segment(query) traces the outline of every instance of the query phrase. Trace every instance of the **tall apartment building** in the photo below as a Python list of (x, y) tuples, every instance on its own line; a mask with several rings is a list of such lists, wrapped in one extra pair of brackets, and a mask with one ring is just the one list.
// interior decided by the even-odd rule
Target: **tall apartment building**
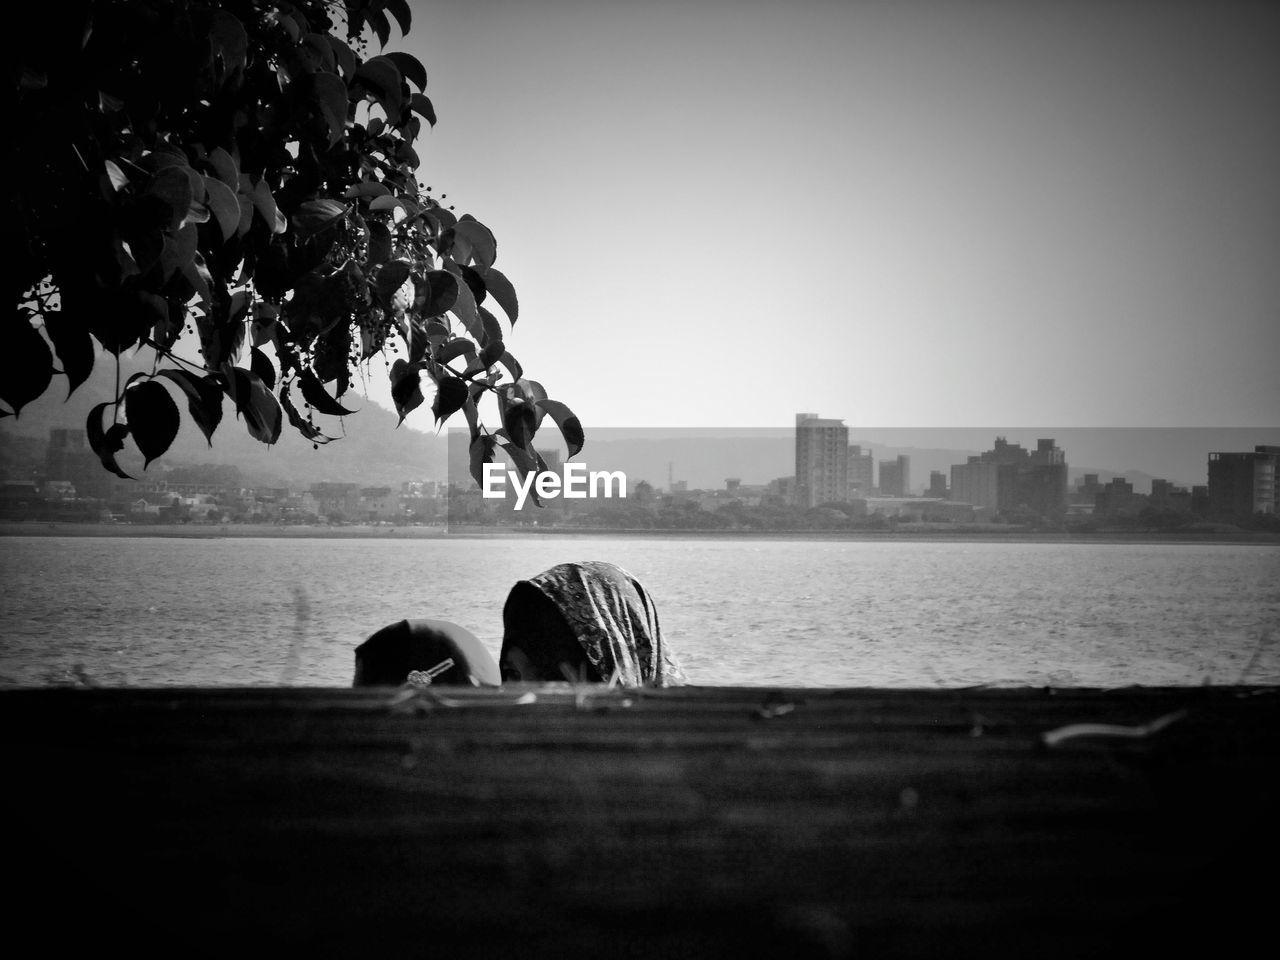
[(826, 502), (844, 502), (848, 500), (849, 479), (848, 474), (849, 456), (848, 429), (842, 420), (820, 418), (816, 413), (798, 413), (796, 417), (795, 438), (795, 504), (802, 507), (813, 507)]
[(1208, 460), (1208, 495), (1210, 516), (1224, 519), (1244, 517), (1259, 513), (1273, 514), (1280, 513), (1280, 492), (1277, 488), (1277, 469), (1280, 464), (1280, 446), (1257, 445), (1253, 452), (1210, 452)]
[(909, 469), (910, 465), (910, 457), (900, 454), (894, 461), (883, 460), (879, 462), (879, 482), (878, 486), (881, 497), (904, 497), (908, 495), (910, 487)]
[(944, 499), (948, 497), (947, 477), (944, 471), (930, 471), (930, 481), (928, 489), (927, 496), (931, 498)]
[(1064, 450), (1057, 447), (1053, 439), (1037, 439), (1037, 449), (1029, 453), (1026, 463), (1020, 466), (1017, 482), (1019, 505), (1027, 507), (1040, 516), (1048, 518), (1059, 517), (1065, 512), (1068, 501), (1068, 472)]
[(872, 495), (875, 484), (874, 474), (875, 468), (873, 456), (870, 450), (864, 454), (860, 445), (849, 446), (848, 459), (849, 499), (856, 499), (864, 498)]

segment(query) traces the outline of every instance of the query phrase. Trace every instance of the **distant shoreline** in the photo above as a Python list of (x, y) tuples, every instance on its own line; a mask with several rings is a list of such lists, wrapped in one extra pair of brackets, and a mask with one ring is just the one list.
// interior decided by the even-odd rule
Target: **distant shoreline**
[(989, 529), (943, 529), (878, 531), (861, 530), (803, 531), (641, 529), (469, 527), (453, 528), (422, 526), (227, 524), (122, 524), (19, 521), (0, 521), (0, 537), (66, 537), (228, 539), (233, 538), (308, 539), (376, 539), (399, 540), (443, 539), (512, 539), (521, 537), (651, 539), (782, 540), (911, 542), (915, 541), (1014, 542), (1058, 543), (1280, 544), (1280, 535), (1255, 531), (1226, 532), (1222, 531), (1153, 533), (1131, 532), (1058, 533), (1038, 531), (1005, 531)]

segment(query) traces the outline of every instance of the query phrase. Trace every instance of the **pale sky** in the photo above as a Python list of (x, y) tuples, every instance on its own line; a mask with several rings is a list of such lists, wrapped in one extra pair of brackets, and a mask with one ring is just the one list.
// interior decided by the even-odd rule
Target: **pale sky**
[(425, 183), (494, 229), (500, 267), (517, 286), (522, 317), (507, 345), (533, 376), (591, 426), (788, 426), (801, 409), (874, 426), (962, 426), (994, 422), (1083, 426), (1266, 426), (1280, 420), (1280, 3), (1110, 2), (625, 2), (469, 0), (458, 4), (418, 3), (407, 43), (394, 28), (389, 49), (408, 49), (424, 60), (439, 124), (419, 141)]

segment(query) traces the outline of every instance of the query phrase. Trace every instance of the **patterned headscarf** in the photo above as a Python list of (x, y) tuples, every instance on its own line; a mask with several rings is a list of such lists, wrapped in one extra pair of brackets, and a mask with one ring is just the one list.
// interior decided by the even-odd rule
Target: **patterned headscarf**
[(647, 592), (635, 577), (614, 564), (598, 561), (560, 564), (523, 583), (533, 587), (556, 606), (589, 662), (602, 681), (608, 681), (616, 675), (616, 682), (623, 686), (673, 686), (685, 683), (686, 679), (678, 661), (664, 643), (656, 609)]

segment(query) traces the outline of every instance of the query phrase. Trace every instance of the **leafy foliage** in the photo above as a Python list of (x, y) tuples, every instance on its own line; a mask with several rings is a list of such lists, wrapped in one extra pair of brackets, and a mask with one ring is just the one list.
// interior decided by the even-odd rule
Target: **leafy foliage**
[[(400, 420), (425, 401), (422, 376), (434, 384), (437, 423), (462, 410), (471, 429), (474, 473), (502, 446), (522, 470), (540, 467), (532, 437), (549, 413), (575, 454), (584, 442), (578, 418), (524, 373), (505, 345), (520, 310), (513, 285), (495, 266), (498, 245), (491, 230), (470, 215), (457, 216), (417, 180), (420, 158), (412, 146), (424, 123), (436, 123), (424, 65), (407, 52), (385, 52), (393, 19), (403, 33), (411, 27), (407, 0), (104, 0), (31, 6), (24, 30), (11, 162), (10, 214), (23, 228), (13, 278), (17, 308), (0, 371), (0, 398), (15, 416), (62, 374), (71, 393), (87, 380), (99, 347), (117, 356), (141, 346), (155, 350), (157, 364), (93, 410), (86, 430), (105, 469), (124, 476), (115, 458), (129, 438), (149, 463), (169, 449), (185, 411), (211, 444), (227, 397), (252, 436), (268, 444), (278, 441), (284, 420), (315, 446), (329, 441), (312, 416), (351, 414), (342, 401), (359, 366), (384, 356)], [(487, 392), (495, 397), (502, 427), (491, 432), (481, 421), (478, 403)], [(198, 358), (179, 355), (189, 341), (198, 341)]]

